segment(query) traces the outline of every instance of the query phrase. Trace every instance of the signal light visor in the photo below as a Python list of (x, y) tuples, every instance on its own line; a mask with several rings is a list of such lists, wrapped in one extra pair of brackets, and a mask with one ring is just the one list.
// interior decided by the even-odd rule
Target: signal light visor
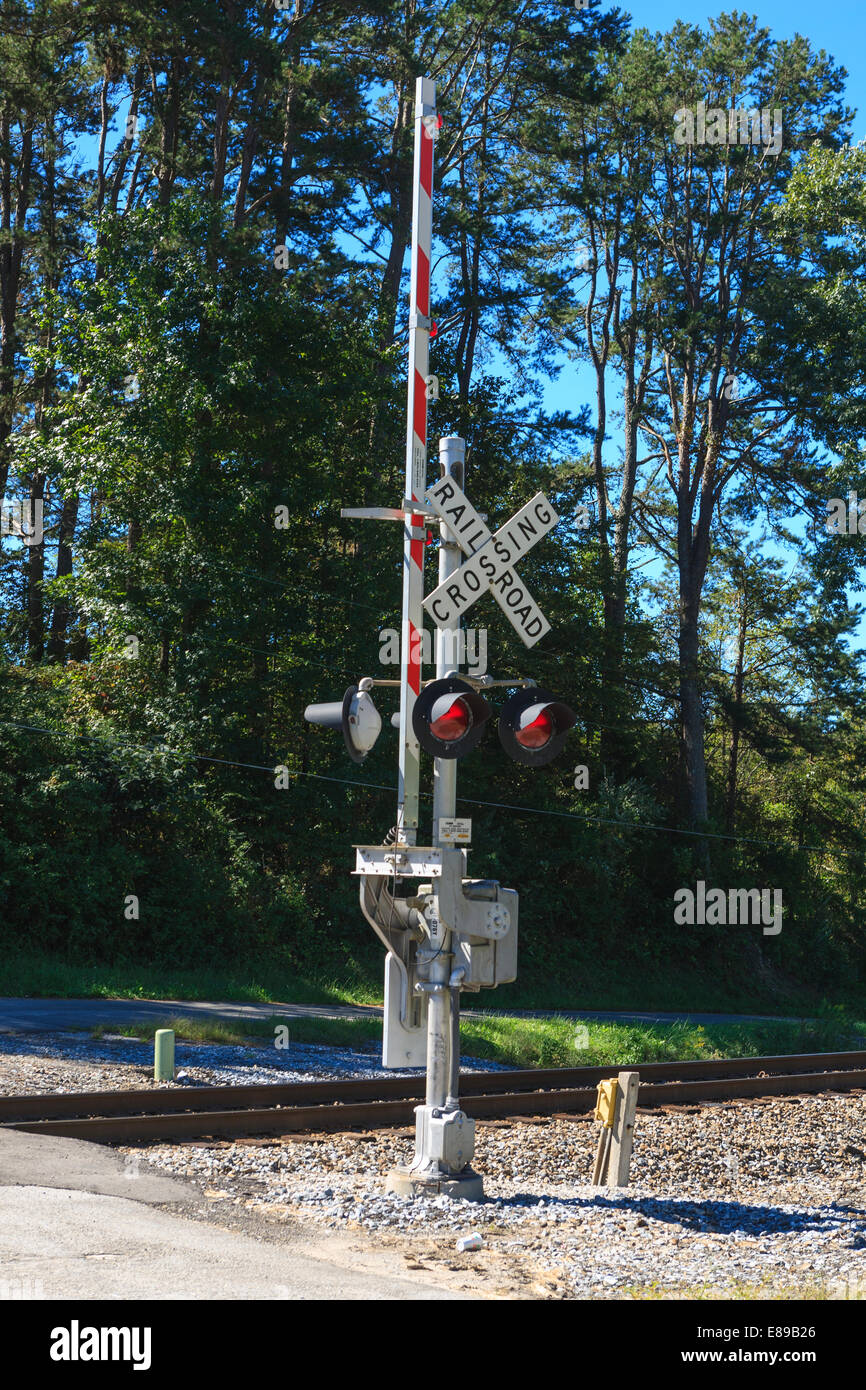
[(536, 749), (543, 748), (556, 733), (556, 723), (543, 705), (534, 706), (520, 718), (520, 727), (514, 729), (514, 737), (521, 747), (529, 749)]

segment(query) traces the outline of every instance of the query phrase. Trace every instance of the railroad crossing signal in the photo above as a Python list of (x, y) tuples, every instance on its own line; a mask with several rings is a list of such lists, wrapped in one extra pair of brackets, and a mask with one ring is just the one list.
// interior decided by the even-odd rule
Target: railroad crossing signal
[(423, 606), (439, 627), (454, 626), (477, 599), (490, 590), (500, 607), (527, 647), (531, 647), (550, 630), (551, 626), (512, 567), (559, 522), (559, 517), (545, 495), (539, 492), (493, 535), (455, 480), (446, 475), (426, 491), (426, 501), (445, 523), (468, 558), (455, 576), (441, 584), (424, 599)]
[(574, 725), (576, 717), (573, 711), (549, 692), (538, 687), (517, 691), (505, 704), (500, 715), (498, 729), (500, 741), (507, 754), (518, 762), (534, 767), (543, 766), (556, 757), (561, 750), (568, 732)]
[(303, 715), (307, 722), (326, 727), (341, 729), (350, 757), (357, 763), (362, 762), (375, 743), (382, 726), (382, 720), (368, 691), (353, 685), (347, 688), (341, 701), (307, 705)]
[(493, 712), (489, 703), (465, 681), (455, 677), (448, 677), (429, 683), (415, 703), (413, 713), (413, 729), (422, 748), (435, 757), (449, 759), (461, 758), (474, 749), (482, 738), (488, 720)]
[[(438, 124), (433, 81), (419, 77), (416, 87), (405, 482), (400, 507), (346, 508), (341, 515), (402, 522), (404, 549), (400, 698), (398, 783), (396, 824), (380, 845), (356, 845), (360, 909), (386, 949), (382, 1065), (393, 1068), (426, 1064), (426, 1102), (416, 1107), (415, 1155), (409, 1168), (393, 1170), (386, 1181), (389, 1190), (481, 1197), (483, 1181), (472, 1170), (474, 1123), (459, 1106), (460, 1055), (459, 1020), (461, 991), (477, 992), (517, 978), (518, 894), (494, 881), (467, 877), (471, 822), (457, 817), (456, 761), (478, 745), (493, 710), (479, 690), (522, 687), (503, 706), (498, 736), (510, 758), (539, 767), (556, 755), (575, 720), (572, 710), (528, 680), (461, 679), (450, 655), (465, 612), (489, 590), (527, 647), (533, 646), (551, 627), (514, 568), (560, 519), (541, 491), (493, 534), (462, 491), (465, 442), (455, 436), (439, 440), (440, 480), (427, 490), (427, 403), (437, 384), (429, 369), (429, 341), (434, 334), (430, 295), (434, 139)], [(306, 720), (342, 731), (351, 758), (360, 762), (374, 746), (382, 725), (370, 693), (375, 686), (395, 683), (364, 678), (338, 701), (307, 706)], [(432, 842), (418, 846), (420, 749), (434, 756)], [(431, 515), (440, 520), (439, 585), (423, 600), (426, 528)], [(436, 679), (423, 683), (420, 635), (425, 610), (437, 625)]]

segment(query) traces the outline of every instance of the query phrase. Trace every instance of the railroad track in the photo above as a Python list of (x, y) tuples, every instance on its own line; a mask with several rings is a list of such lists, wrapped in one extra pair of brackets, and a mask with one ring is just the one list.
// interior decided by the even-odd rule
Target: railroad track
[[(0, 1098), (0, 1127), (105, 1142), (134, 1142), (271, 1135), (399, 1127), (414, 1122), (414, 1106), (425, 1098), (423, 1076), (223, 1087), (174, 1088)], [(866, 1051), (704, 1061), (641, 1064), (640, 1109), (693, 1107), (710, 1102), (729, 1102), (835, 1091), (866, 1091)], [(597, 1082), (613, 1074), (615, 1066), (463, 1074), (461, 1078), (461, 1102), (467, 1114), (476, 1119), (555, 1116), (585, 1117), (594, 1109)]]

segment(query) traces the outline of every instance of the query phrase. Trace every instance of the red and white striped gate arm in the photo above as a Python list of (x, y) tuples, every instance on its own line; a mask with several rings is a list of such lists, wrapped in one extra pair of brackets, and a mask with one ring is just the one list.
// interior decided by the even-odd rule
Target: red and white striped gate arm
[[(408, 395), (405, 500), (421, 501), (425, 494), (427, 469), (427, 380), (429, 368), (430, 308), (430, 272), (432, 228), (433, 158), (436, 128), (435, 81), (420, 76), (416, 86), (408, 373)], [(403, 611), (401, 653), (400, 749), (398, 785), (398, 835), (402, 842), (416, 844), (419, 807), (420, 748), (412, 728), (412, 712), (421, 688), (421, 639), (423, 620), (424, 551), (425, 531), (423, 514), (407, 514), (404, 534)]]

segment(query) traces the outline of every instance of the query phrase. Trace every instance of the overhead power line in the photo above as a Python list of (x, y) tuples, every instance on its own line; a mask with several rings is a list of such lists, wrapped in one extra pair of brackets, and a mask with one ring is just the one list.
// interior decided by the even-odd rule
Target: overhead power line
[[(709, 839), (753, 844), (776, 850), (791, 850), (824, 854), (826, 847), (773, 842), (754, 837), (699, 830), (690, 830), (651, 823), (622, 821), (611, 818), (581, 816), (574, 813), (464, 797), (457, 797), (460, 803), (517, 813), (559, 818), (589, 825), (606, 825), (620, 830), (645, 831), (680, 835), (700, 839)], [(66, 731), (27, 725), (7, 720), (0, 720), (0, 725), (27, 732), (82, 741), (98, 740), (112, 748), (124, 748), (151, 756), (171, 756), (190, 761), (201, 761), (274, 774), (276, 765), (255, 764), (173, 749), (164, 746), (156, 747), (106, 739), (100, 735), (76, 734)], [(288, 775), (365, 789), (386, 791), (396, 795), (397, 789), (395, 785), (369, 783), (287, 768)], [(432, 799), (432, 793), (420, 793), (427, 799)]]

